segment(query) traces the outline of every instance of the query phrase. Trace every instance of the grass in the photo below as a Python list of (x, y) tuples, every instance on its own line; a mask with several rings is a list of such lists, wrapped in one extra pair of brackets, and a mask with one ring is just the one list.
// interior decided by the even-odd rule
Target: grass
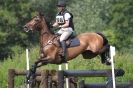
[[(22, 70), (26, 69), (26, 62), (25, 57), (26, 59), (25, 51), (24, 51), (20, 54), (15, 54), (15, 55), (14, 59), (10, 59), (10, 58), (4, 61), (5, 62), (0, 62), (0, 69), (1, 67), (0, 74), (0, 87), (3, 88), (7, 88), (7, 85), (8, 69), (13, 69), (11, 68), (15, 69)], [(133, 64), (132, 66), (133, 58), (132, 60), (133, 55), (129, 53), (123, 53), (117, 52), (117, 53), (114, 60), (115, 60), (115, 68), (121, 68), (125, 70), (125, 75), (123, 77), (119, 77), (115, 80), (120, 81), (128, 81), (132, 79), (133, 79), (132, 72), (133, 74)], [(93, 59), (85, 60), (84, 58), (83, 60), (81, 55), (80, 54), (77, 58), (71, 61), (69, 61), (69, 69), (73, 70), (77, 69), (77, 70), (81, 69), (79, 70), (83, 70), (98, 69), (96, 70), (103, 69), (108, 69), (111, 67), (109, 66), (108, 66), (101, 64), (100, 59), (99, 57)], [(38, 56), (38, 51), (39, 51), (38, 47), (37, 47), (30, 49), (29, 58), (30, 56), (30, 66), (35, 61)], [(107, 78), (100, 77), (96, 78), (84, 78), (82, 77), (79, 79), (84, 80), (85, 80), (89, 82), (99, 82), (103, 81), (102, 82), (107, 80)], [(20, 84), (21, 85), (23, 85), (21, 88), (23, 88), (23, 87), (25, 77), (16, 77), (15, 80), (15, 88), (20, 88)], [(39, 69), (56, 69), (57, 71), (58, 67), (57, 65), (53, 65), (49, 64), (50, 65), (40, 67)]]

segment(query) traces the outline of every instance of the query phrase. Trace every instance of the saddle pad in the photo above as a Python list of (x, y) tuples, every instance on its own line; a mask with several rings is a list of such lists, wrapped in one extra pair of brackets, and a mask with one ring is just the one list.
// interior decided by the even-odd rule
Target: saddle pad
[(75, 38), (68, 40), (69, 43), (67, 43), (67, 48), (72, 47), (79, 46), (80, 44), (80, 43), (79, 39), (75, 37)]

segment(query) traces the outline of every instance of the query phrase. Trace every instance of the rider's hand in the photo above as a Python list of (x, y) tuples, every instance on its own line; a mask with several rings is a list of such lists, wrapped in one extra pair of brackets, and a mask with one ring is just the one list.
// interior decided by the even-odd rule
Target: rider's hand
[(62, 25), (59, 25), (59, 28), (62, 28)]
[(54, 27), (52, 23), (50, 23), (50, 28), (53, 28)]

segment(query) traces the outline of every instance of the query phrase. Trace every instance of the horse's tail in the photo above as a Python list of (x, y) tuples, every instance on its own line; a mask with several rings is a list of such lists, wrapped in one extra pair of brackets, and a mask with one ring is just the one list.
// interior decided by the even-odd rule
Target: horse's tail
[(108, 44), (108, 40), (107, 39), (102, 33), (98, 32), (96, 33), (101, 36), (102, 36), (104, 42), (103, 45), (104, 46)]
[(104, 42), (103, 45), (105, 47), (102, 48), (100, 56), (101, 56), (101, 62), (103, 63), (107, 63), (105, 64), (110, 65), (110, 61), (109, 63), (110, 57), (110, 45), (106, 37), (101, 33), (96, 33), (99, 34), (101, 36), (102, 36)]

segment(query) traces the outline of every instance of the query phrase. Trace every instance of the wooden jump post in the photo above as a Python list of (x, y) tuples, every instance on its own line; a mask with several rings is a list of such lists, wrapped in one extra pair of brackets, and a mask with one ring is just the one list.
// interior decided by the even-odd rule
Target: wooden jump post
[[(13, 69), (9, 69), (8, 72), (8, 88), (14, 88), (14, 82), (15, 76), (26, 76), (26, 71), (20, 71)], [(37, 76), (41, 76), (41, 72), (37, 72), (36, 75)], [(41, 80), (39, 79), (38, 79), (39, 81)]]
[(10, 69), (8, 71), (8, 88), (14, 88), (14, 80), (15, 74), (15, 70), (11, 69)]
[[(15, 76), (26, 76), (26, 71), (20, 71), (13, 69), (9, 69), (8, 72), (8, 87), (6, 88), (14, 88), (14, 82)], [(41, 82), (41, 84), (43, 87), (41, 88), (48, 88), (46, 87), (48, 83), (47, 84), (48, 80), (47, 79), (49, 74), (50, 74), (55, 70), (49, 70), (51, 71), (47, 70), (42, 70), (44, 71), (37, 71), (36, 74), (37, 78), (36, 76), (36, 80)]]

